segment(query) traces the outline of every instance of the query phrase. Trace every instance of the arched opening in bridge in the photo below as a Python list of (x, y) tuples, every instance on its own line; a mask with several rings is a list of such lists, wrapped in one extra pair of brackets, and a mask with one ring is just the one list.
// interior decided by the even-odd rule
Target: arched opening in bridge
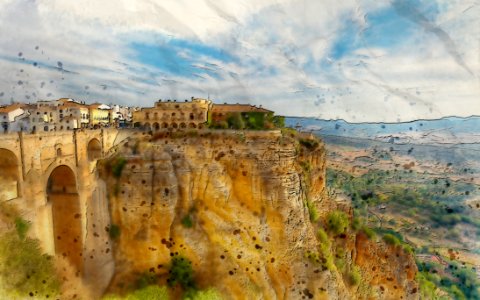
[(135, 122), (134, 124), (134, 128), (140, 128), (141, 127), (141, 123), (139, 122)]
[(18, 183), (19, 181), (19, 172), (18, 170), (19, 166), (17, 158), (13, 152), (9, 150), (5, 149), (0, 149), (0, 200), (8, 200), (17, 198), (19, 195)]
[(168, 128), (168, 123), (164, 122), (162, 124), (162, 128)]
[(178, 128), (178, 127), (177, 123), (172, 123), (172, 128)]
[(160, 127), (159, 123), (155, 122), (154, 124), (153, 122), (153, 127), (155, 131), (157, 131), (161, 128)]
[(91, 161), (101, 158), (102, 154), (101, 144), (99, 140), (95, 138), (94, 138), (88, 143), (87, 150), (88, 160)]
[(196, 125), (193, 123), (189, 123), (189, 128), (196, 128)]
[(186, 128), (186, 124), (182, 122), (181, 124), (180, 122), (180, 128)]
[(151, 129), (151, 127), (150, 122), (149, 124), (148, 122), (144, 124), (144, 130), (146, 131), (150, 131)]
[(49, 177), (47, 185), (47, 198), (52, 208), (52, 220), (56, 254), (60, 255), (67, 259), (78, 271), (82, 272), (83, 260), (83, 256), (81, 216), (79, 197), (77, 189), (75, 174), (68, 166), (62, 165), (54, 169)]

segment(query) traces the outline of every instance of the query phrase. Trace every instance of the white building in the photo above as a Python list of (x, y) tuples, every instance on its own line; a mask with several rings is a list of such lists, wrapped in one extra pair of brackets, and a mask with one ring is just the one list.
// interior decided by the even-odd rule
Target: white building
[(24, 113), (23, 105), (18, 103), (14, 103), (16, 104), (7, 105), (7, 106), (0, 107), (0, 116), (1, 132), (5, 133), (10, 132), (12, 131), (11, 126), (11, 124), (15, 121), (15, 117), (16, 118)]

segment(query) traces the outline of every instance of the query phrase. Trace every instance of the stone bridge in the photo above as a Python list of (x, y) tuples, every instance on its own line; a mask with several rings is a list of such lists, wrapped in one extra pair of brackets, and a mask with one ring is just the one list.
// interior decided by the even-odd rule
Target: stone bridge
[(0, 201), (15, 203), (23, 214), (23, 218), (31, 222), (32, 226), (29, 235), (39, 239), (44, 250), (51, 255), (59, 255), (65, 257), (85, 280), (99, 290), (106, 288), (114, 270), (111, 243), (106, 229), (110, 224), (105, 184), (98, 177), (96, 166), (97, 160), (104, 157), (108, 152), (131, 134), (128, 130), (104, 129), (100, 130), (49, 132), (35, 134), (13, 133), (0, 135)]

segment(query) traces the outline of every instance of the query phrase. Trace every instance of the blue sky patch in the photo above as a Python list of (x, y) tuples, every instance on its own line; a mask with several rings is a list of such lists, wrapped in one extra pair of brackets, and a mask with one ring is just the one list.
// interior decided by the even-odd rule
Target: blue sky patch
[[(365, 17), (367, 24), (367, 28), (363, 29), (359, 23), (349, 18), (346, 18), (343, 30), (339, 32), (338, 36), (331, 49), (330, 57), (334, 59), (340, 59), (358, 49), (372, 47), (378, 47), (386, 49), (392, 49), (399, 45), (404, 44), (412, 35), (416, 31), (421, 29), (418, 25), (401, 15), (399, 13), (394, 6), (390, 6), (368, 13)], [(418, 10), (428, 19), (433, 19), (438, 11), (435, 7), (430, 5), (426, 6), (417, 1), (414, 3), (409, 1), (402, 4), (403, 6)]]
[(167, 74), (191, 78), (207, 74), (215, 78), (219, 79), (221, 75), (216, 72), (215, 68), (210, 67), (200, 68), (198, 66), (205, 65), (206, 61), (215, 62), (219, 61), (226, 63), (235, 62), (234, 57), (222, 49), (216, 48), (192, 41), (177, 39), (168, 39), (162, 38), (159, 43), (154, 44), (134, 42), (129, 45), (135, 52), (133, 59), (141, 63), (155, 68)]

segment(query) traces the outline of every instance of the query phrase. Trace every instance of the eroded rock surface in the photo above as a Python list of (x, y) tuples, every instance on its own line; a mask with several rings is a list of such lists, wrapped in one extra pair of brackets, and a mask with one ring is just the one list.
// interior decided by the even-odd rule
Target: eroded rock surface
[[(158, 284), (165, 284), (168, 276), (168, 266), (173, 255), (183, 255), (192, 261), (198, 287), (216, 287), (227, 299), (359, 299), (418, 299), (414, 278), (417, 269), (411, 255), (380, 242), (371, 241), (362, 234), (356, 234), (350, 229), (344, 234), (337, 236), (330, 234), (330, 254), (345, 263), (341, 267), (326, 268), (322, 258), (315, 260), (308, 254), (319, 252), (318, 228), (322, 227), (329, 212), (340, 208), (352, 217), (348, 205), (340, 205), (327, 197), (325, 183), (325, 151), (321, 142), (298, 143), (304, 138), (310, 141), (312, 137), (297, 137), (277, 131), (261, 132), (218, 132), (158, 134), (130, 141), (118, 150), (117, 154), (101, 166), (101, 174), (107, 185), (112, 225), (119, 228), (118, 238), (114, 240), (115, 274), (110, 287), (110, 292), (122, 292), (143, 273), (158, 275)], [(355, 265), (360, 269), (362, 281), (353, 285), (347, 274)], [(308, 206), (316, 208), (318, 221), (312, 222)]]

